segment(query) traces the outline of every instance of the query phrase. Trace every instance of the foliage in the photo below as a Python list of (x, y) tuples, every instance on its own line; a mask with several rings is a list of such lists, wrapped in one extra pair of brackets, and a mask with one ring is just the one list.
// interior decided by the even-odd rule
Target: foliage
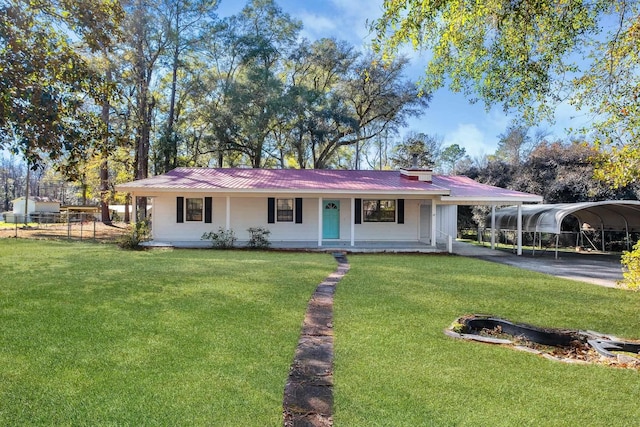
[(271, 426), (282, 425), (282, 394), (308, 300), (319, 282), (335, 269), (335, 260), (328, 254), (216, 251), (160, 250), (123, 253), (113, 245), (0, 239), (0, 292), (3, 296), (0, 366), (1, 425), (118, 425)]
[(601, 156), (596, 175), (616, 186), (624, 186), (639, 177), (640, 141), (638, 133), (640, 122), (638, 75), (640, 71), (640, 2), (595, 0), (597, 1), (531, 0), (513, 2), (498, 0), (478, 2), (467, 0), (424, 1), (420, 0), (386, 0), (382, 17), (371, 25), (377, 34), (376, 47), (388, 58), (407, 42), (415, 49), (426, 49), (432, 53), (427, 65), (423, 82), (426, 89), (432, 91), (448, 83), (451, 90), (464, 92), (472, 101), (481, 100), (487, 105), (500, 104), (506, 110), (519, 111), (530, 125), (540, 118), (552, 118), (555, 106), (566, 100), (578, 109), (586, 109), (594, 120), (582, 132), (593, 133)]
[(523, 109), (528, 117), (537, 112), (546, 114), (548, 107), (547, 100), (559, 95), (551, 77), (575, 70), (573, 64), (565, 62), (565, 57), (576, 50), (586, 36), (597, 33), (597, 16), (604, 2), (567, 2), (557, 0), (510, 2), (495, 0), (479, 3), (465, 0), (427, 1), (412, 0), (408, 1), (386, 0), (383, 16), (372, 25), (377, 33), (377, 47), (388, 56), (408, 42), (416, 49), (425, 48), (434, 52), (425, 69), (424, 85), (429, 90), (434, 90), (444, 85), (448, 78), (450, 88), (481, 99), (487, 104), (500, 103), (507, 109)]
[(434, 168), (438, 162), (441, 155), (442, 138), (437, 136), (427, 135), (423, 133), (411, 133), (405, 137), (403, 141), (394, 146), (392, 150), (391, 165), (394, 169), (406, 168), (414, 166), (414, 157), (415, 155), (416, 166), (420, 168)]
[(212, 231), (207, 233), (204, 233), (201, 237), (202, 240), (211, 240), (213, 247), (219, 249), (228, 249), (233, 248), (237, 239), (232, 229), (225, 229), (222, 227), (220, 227), (217, 232)]
[(512, 123), (508, 128), (504, 134), (499, 135), (498, 145), (495, 153), (495, 157), (504, 161), (512, 165), (519, 165), (521, 161), (528, 153), (531, 149), (531, 139), (528, 134), (529, 129), (524, 126)]
[(138, 221), (131, 225), (129, 227), (128, 233), (124, 234), (118, 241), (118, 246), (123, 249), (127, 249), (131, 250), (140, 248), (140, 243), (148, 240), (150, 236), (150, 223), (146, 220), (141, 220), (143, 221)]
[(622, 286), (629, 289), (640, 291), (640, 240), (633, 247), (632, 251), (624, 251), (621, 260), (623, 268), (623, 279), (620, 284)]
[[(639, 185), (630, 185), (614, 189), (606, 183), (594, 177), (595, 166), (592, 161), (595, 151), (594, 146), (578, 141), (563, 142), (559, 141), (542, 141), (532, 149), (526, 157), (521, 158), (519, 163), (505, 162), (497, 156), (492, 157), (484, 166), (472, 166), (461, 171), (461, 173), (482, 183), (541, 195), (546, 203), (570, 203), (592, 201), (634, 199), (638, 197)], [(474, 207), (473, 219), (481, 225), (488, 211), (486, 207)]]
[(271, 244), (268, 238), (271, 233), (268, 229), (261, 227), (251, 227), (247, 229), (250, 235), (248, 243), (248, 247), (256, 249), (264, 249), (269, 248)]
[(91, 103), (86, 100), (99, 100), (103, 87), (99, 74), (93, 71), (72, 40), (84, 42), (91, 50), (108, 49), (118, 31), (117, 27), (122, 14), (119, 4), (108, 0), (94, 1), (73, 0), (61, 2), (53, 1), (49, 2), (12, 0), (0, 4), (0, 67), (3, 77), (0, 86), (0, 148), (8, 148), (28, 159), (29, 166), (35, 168), (43, 162), (45, 153), (52, 160), (66, 159), (64, 165), (69, 175), (73, 175), (75, 163), (101, 132), (101, 124), (98, 115), (85, 107)]
[(452, 144), (442, 149), (440, 156), (441, 162), (444, 168), (447, 172), (451, 174), (455, 174), (458, 172), (457, 169), (458, 164), (466, 155), (466, 149), (462, 147), (457, 144)]

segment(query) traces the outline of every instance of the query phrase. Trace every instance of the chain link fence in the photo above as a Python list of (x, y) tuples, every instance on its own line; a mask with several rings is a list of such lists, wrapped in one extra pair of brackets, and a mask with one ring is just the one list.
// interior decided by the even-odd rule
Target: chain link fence
[(93, 212), (64, 212), (60, 213), (32, 213), (28, 215), (28, 221), (25, 221), (25, 214), (19, 214), (5, 215), (2, 229), (2, 237), (30, 238), (78, 240), (109, 241), (117, 241), (128, 229), (128, 225), (121, 223), (106, 225), (98, 220)]

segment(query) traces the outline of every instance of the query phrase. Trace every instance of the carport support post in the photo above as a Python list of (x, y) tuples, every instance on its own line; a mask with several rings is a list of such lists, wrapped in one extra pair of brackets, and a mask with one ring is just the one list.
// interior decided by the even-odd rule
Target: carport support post
[[(137, 222), (138, 216), (137, 196), (133, 193), (131, 193), (132, 207), (133, 212), (134, 224)], [(68, 213), (68, 222), (69, 220), (69, 211)]]
[(491, 209), (491, 249), (495, 251), (495, 227), (496, 223), (495, 214), (495, 210), (496, 206), (492, 204)]
[(518, 256), (522, 255), (522, 204), (518, 204), (517, 213), (517, 254)]

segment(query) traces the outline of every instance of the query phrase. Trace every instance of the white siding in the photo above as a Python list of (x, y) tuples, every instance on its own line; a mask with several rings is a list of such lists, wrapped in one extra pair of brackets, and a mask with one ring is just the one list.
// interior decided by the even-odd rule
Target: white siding
[[(251, 227), (264, 227), (271, 231), (270, 240), (298, 241), (313, 240), (317, 239), (317, 199), (303, 199), (303, 224), (292, 222), (277, 222), (271, 225), (267, 221), (267, 197), (230, 197), (230, 226), (238, 240), (246, 240), (250, 237), (247, 229)], [(192, 222), (176, 223), (176, 206), (178, 194), (169, 196), (155, 197), (153, 201), (154, 209), (152, 228), (154, 240), (163, 241), (200, 241), (202, 234), (212, 231), (216, 231), (221, 227), (226, 229), (226, 197), (214, 197), (212, 201), (212, 223)], [(206, 197), (206, 194), (190, 194), (184, 198)], [(296, 198), (283, 196), (282, 198)]]
[[(251, 227), (264, 227), (271, 231), (270, 241), (318, 241), (318, 213), (319, 199), (314, 197), (303, 198), (303, 224), (293, 222), (279, 222), (267, 224), (267, 195), (263, 197), (230, 197), (230, 227), (240, 241), (245, 241), (249, 238), (247, 229)], [(181, 196), (187, 198), (205, 197), (211, 195), (203, 193), (174, 194), (153, 197), (152, 231), (154, 240), (166, 242), (179, 241), (200, 241), (203, 234), (226, 227), (226, 196), (212, 198), (212, 224), (202, 221), (177, 223), (176, 212), (176, 197)], [(351, 197), (327, 197), (322, 200), (338, 200), (340, 204), (340, 234), (339, 241), (351, 241), (351, 228), (355, 227), (355, 241), (418, 241), (421, 232), (420, 215), (420, 204), (430, 205), (430, 200), (405, 199), (404, 216), (404, 225), (393, 222), (351, 224)], [(455, 236), (457, 206), (438, 205), (437, 219), (439, 230)], [(389, 197), (362, 196), (362, 200), (371, 199), (384, 199)], [(290, 198), (295, 199), (295, 195), (283, 195), (276, 198)], [(336, 239), (325, 239), (326, 243)]]
[(445, 235), (450, 235), (455, 239), (457, 235), (457, 205), (437, 205), (436, 213), (437, 229), (443, 233), (438, 233), (437, 240), (438, 242), (447, 240)]
[[(60, 212), (60, 202), (48, 202), (36, 201), (32, 199), (29, 199), (27, 207), (29, 213), (39, 212), (56, 213)], [(24, 214), (25, 205), (25, 201), (24, 197), (22, 197), (13, 201), (13, 213), (18, 214)]]

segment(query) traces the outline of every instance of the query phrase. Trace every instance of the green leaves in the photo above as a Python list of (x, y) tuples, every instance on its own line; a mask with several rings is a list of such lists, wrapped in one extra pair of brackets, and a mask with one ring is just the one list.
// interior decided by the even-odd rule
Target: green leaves
[(538, 115), (546, 115), (545, 109), (534, 105), (556, 96), (557, 87), (551, 77), (566, 70), (565, 56), (573, 51), (580, 36), (595, 31), (595, 13), (592, 7), (579, 1), (533, 1), (511, 2), (496, 0), (481, 2), (462, 0), (434, 1), (416, 1), (405, 2), (385, 1), (385, 15), (373, 25), (379, 37), (375, 46), (389, 58), (402, 44), (409, 43), (421, 49), (428, 49), (434, 54), (428, 64), (423, 82), (428, 91), (440, 88), (448, 79), (450, 89), (479, 97), (487, 104), (502, 104), (505, 109), (522, 111), (532, 119)]
[(386, 58), (392, 57), (403, 44), (410, 44), (416, 49), (426, 49), (432, 53), (422, 83), (428, 91), (448, 85), (451, 90), (465, 93), (471, 100), (480, 99), (488, 106), (501, 105), (505, 111), (519, 112), (530, 125), (541, 119), (552, 119), (555, 107), (567, 98), (575, 107), (589, 109), (595, 120), (584, 133), (595, 131), (596, 142), (607, 154), (601, 165), (601, 175), (620, 186), (640, 177), (637, 166), (640, 157), (638, 100), (640, 63), (640, 4), (636, 2), (598, 0), (594, 2), (579, 0), (526, 0), (522, 1), (490, 0), (480, 2), (472, 0), (386, 0), (384, 4), (384, 15), (371, 26), (378, 36), (374, 45)]
[[(111, 1), (97, 2), (71, 1), (53, 2), (35, 1), (27, 2), (15, 0), (4, 3), (0, 8), (0, 67), (4, 76), (0, 85), (0, 148), (8, 148), (24, 154), (34, 166), (41, 162), (44, 155), (56, 159), (70, 153), (90, 140), (82, 130), (93, 127), (82, 127), (91, 123), (90, 114), (84, 107), (87, 100), (98, 96), (101, 78), (89, 67), (77, 48), (69, 41), (74, 34), (86, 40), (89, 45), (100, 41), (101, 46), (106, 47), (113, 32), (116, 16), (109, 15), (119, 6)], [(95, 17), (102, 17), (101, 22), (92, 22)]]

